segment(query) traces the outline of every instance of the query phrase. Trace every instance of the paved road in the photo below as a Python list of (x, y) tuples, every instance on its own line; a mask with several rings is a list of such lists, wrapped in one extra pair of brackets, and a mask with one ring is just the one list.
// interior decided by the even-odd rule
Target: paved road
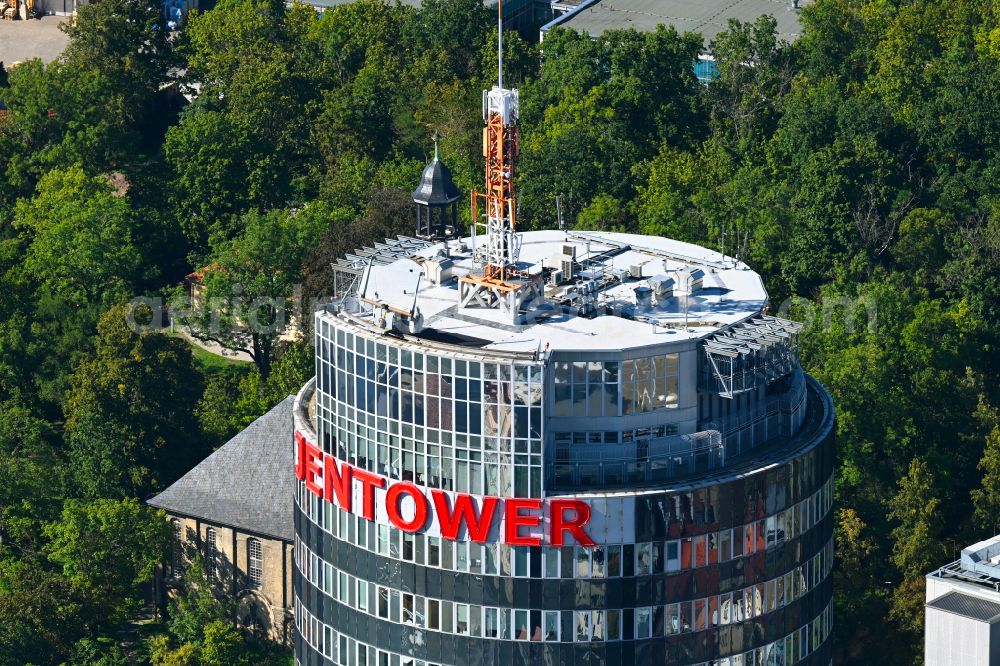
[(15, 62), (36, 58), (40, 58), (47, 63), (61, 54), (68, 41), (68, 37), (59, 29), (60, 23), (68, 19), (66, 17), (46, 16), (41, 19), (7, 21), (0, 19), (0, 60), (7, 66)]
[(191, 335), (189, 331), (182, 326), (178, 326), (172, 331), (177, 335), (185, 339), (190, 343), (213, 354), (223, 357), (229, 360), (252, 362), (252, 357), (245, 352), (229, 350), (214, 342), (200, 340)]

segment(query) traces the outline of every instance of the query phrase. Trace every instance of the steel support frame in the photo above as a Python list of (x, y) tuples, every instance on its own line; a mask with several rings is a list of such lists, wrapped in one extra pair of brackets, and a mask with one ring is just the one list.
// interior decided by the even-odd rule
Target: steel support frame
[(477, 275), (466, 275), (459, 279), (459, 308), (478, 307), (500, 310), (511, 325), (520, 323), (521, 311), (531, 305), (540, 295), (538, 287), (532, 279), (524, 282), (512, 283)]

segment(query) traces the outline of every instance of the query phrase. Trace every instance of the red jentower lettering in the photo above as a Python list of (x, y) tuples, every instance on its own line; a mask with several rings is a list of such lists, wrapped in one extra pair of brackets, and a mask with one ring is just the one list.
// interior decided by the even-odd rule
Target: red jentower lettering
[[(400, 529), (407, 532), (416, 532), (423, 528), (427, 521), (428, 513), (427, 499), (421, 490), (412, 483), (395, 483), (388, 489), (385, 500), (387, 513), (390, 521)], [(408, 521), (402, 516), (399, 507), (399, 501), (404, 494), (409, 496), (414, 500), (415, 510), (413, 519)]]
[[(550, 499), (551, 523), (550, 546), (565, 546), (564, 532), (570, 532), (578, 545), (592, 547), (596, 545), (583, 528), (589, 521), (591, 514), (590, 506), (583, 501), (567, 499)], [(572, 518), (567, 518), (567, 511), (575, 512)]]
[(353, 468), (347, 464), (341, 465), (339, 471), (336, 459), (329, 455), (324, 456), (324, 500), (333, 503), (335, 498), (338, 505), (349, 513), (352, 509), (352, 488)]
[(297, 449), (297, 460), (295, 466), (295, 473), (298, 480), (302, 481), (305, 477), (305, 454), (307, 443), (305, 436), (301, 432), (295, 431), (295, 438)]
[(304, 484), (307, 489), (319, 497), (323, 497), (324, 493), (322, 488), (316, 480), (320, 478), (323, 471), (319, 464), (322, 461), (323, 453), (316, 447), (307, 441), (305, 449), (304, 474)]
[(384, 487), (386, 483), (386, 479), (354, 467), (353, 475), (360, 480), (363, 486), (362, 507), (363, 512), (362, 514), (365, 519), (375, 521), (375, 489)]
[[(522, 534), (523, 529), (537, 528), (542, 524), (544, 503), (541, 499), (482, 497), (478, 512), (475, 497), (466, 493), (455, 494), (452, 498), (444, 491), (432, 488), (430, 501), (422, 488), (408, 482), (397, 482), (388, 485), (385, 501), (385, 510), (391, 523), (405, 532), (417, 532), (427, 526), (432, 508), (436, 513), (442, 537), (451, 540), (459, 540), (463, 524), (470, 540), (481, 543), (487, 542), (500, 504), (504, 504), (505, 525), (503, 539), (508, 545), (539, 546), (545, 541), (541, 535)], [(301, 432), (295, 431), (296, 457), (295, 474), (310, 492), (348, 511), (353, 510), (353, 482), (356, 478), (362, 485), (362, 515), (366, 520), (376, 520), (375, 490), (387, 487), (388, 479), (336, 460), (333, 456), (326, 455)], [(592, 515), (590, 506), (584, 501), (573, 499), (553, 499), (548, 501), (550, 526), (547, 543), (558, 548), (573, 542), (585, 548), (597, 545), (584, 530)], [(415, 506), (413, 518), (407, 521), (400, 510), (400, 503), (404, 496), (411, 497)]]
[(540, 514), (532, 514), (522, 515), (519, 510), (524, 509), (539, 511), (543, 502), (539, 499), (528, 499), (512, 498), (505, 500), (505, 543), (512, 545), (539, 546), (542, 542), (541, 537), (520, 534), (520, 527), (535, 527), (539, 525), (542, 519)]
[(499, 499), (495, 497), (484, 497), (481, 511), (478, 516), (471, 496), (464, 494), (456, 495), (453, 509), (449, 509), (447, 493), (439, 490), (432, 490), (432, 497), (443, 537), (452, 540), (458, 540), (460, 528), (464, 524), (471, 540), (482, 543), (487, 541)]

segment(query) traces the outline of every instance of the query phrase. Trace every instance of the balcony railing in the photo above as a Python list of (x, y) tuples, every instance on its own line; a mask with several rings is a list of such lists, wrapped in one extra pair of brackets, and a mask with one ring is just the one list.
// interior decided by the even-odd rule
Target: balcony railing
[(678, 435), (619, 444), (571, 444), (555, 449), (555, 460), (546, 465), (547, 486), (556, 491), (582, 487), (607, 487), (640, 485), (676, 479), (725, 467), (725, 450), (721, 433), (717, 431), (704, 431), (692, 434)]

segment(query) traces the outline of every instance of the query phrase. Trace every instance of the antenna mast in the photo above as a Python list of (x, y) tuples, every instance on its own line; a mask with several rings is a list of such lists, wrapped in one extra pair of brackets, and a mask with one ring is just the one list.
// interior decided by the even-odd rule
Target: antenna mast
[[(483, 92), (483, 153), (485, 160), (485, 188), (483, 192), (473, 191), (471, 204), (473, 228), (485, 226), (486, 242), (476, 253), (476, 263), (483, 268), (460, 278), (460, 307), (472, 306), (499, 307), (515, 321), (521, 308), (529, 304), (540, 292), (540, 285), (516, 268), (518, 243), (515, 232), (517, 203), (514, 185), (515, 167), (519, 151), (519, 99), (517, 90), (503, 88), (503, 29), (501, 0), (498, 4), (498, 84), (491, 89)], [(485, 225), (480, 218), (480, 205), (485, 209)]]
[(503, 33), (502, 10), (502, 0), (498, 0), (498, 87), (503, 90), (503, 69), (502, 65), (503, 49), (503, 41), (502, 37)]

